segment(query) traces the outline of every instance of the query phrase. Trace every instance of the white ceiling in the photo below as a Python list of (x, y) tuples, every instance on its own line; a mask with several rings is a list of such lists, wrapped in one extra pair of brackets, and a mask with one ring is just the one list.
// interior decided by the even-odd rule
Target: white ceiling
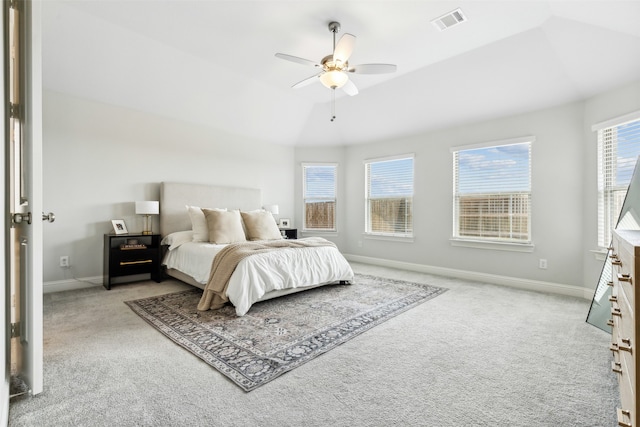
[[(288, 145), (341, 145), (383, 140), (544, 108), (586, 98), (604, 91), (640, 79), (640, 0), (563, 1), (347, 1), (301, 0), (295, 1), (133, 0), (98, 0), (66, 1), (48, 0), (43, 2), (43, 83), (45, 88), (112, 104), (215, 127), (227, 133)], [(330, 123), (331, 91), (318, 83), (295, 90), (291, 85), (316, 73), (315, 69), (274, 57), (276, 51), (317, 61), (332, 51), (332, 36), (326, 25), (333, 20), (341, 22), (342, 30), (358, 36), (350, 63), (397, 63), (398, 72), (387, 75), (349, 75), (361, 92), (352, 98), (336, 92), (336, 121)], [(469, 21), (440, 33), (430, 21), (460, 6)]]

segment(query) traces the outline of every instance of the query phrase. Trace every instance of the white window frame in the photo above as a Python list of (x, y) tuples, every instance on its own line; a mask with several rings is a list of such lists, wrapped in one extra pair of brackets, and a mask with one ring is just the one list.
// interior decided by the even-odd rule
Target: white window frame
[[(326, 232), (333, 233), (337, 232), (337, 212), (338, 202), (337, 198), (338, 184), (338, 163), (326, 163), (314, 162), (312, 163), (306, 162), (301, 164), (302, 174), (302, 190), (303, 194), (302, 197), (303, 201), (302, 212), (302, 232)], [(333, 198), (322, 197), (322, 198), (307, 197), (307, 176), (306, 174), (307, 168), (312, 168), (314, 167), (330, 167), (334, 169), (334, 186), (333, 191), (334, 195)], [(308, 227), (306, 218), (307, 214), (307, 203), (311, 201), (326, 201), (328, 199), (334, 203), (333, 222), (334, 228), (314, 228)]]
[[(532, 221), (532, 214), (531, 199), (532, 189), (531, 176), (533, 145), (536, 139), (535, 136), (525, 136), (521, 137), (513, 138), (503, 140), (491, 141), (454, 147), (450, 149), (453, 159), (453, 223), (451, 243), (454, 246), (461, 246), (485, 249), (530, 252), (534, 249), (531, 227)], [(529, 192), (517, 192), (520, 194), (528, 194), (528, 200), (527, 239), (518, 239), (487, 237), (482, 237), (478, 236), (474, 237), (460, 236), (459, 231), (459, 196), (457, 193), (457, 183), (458, 153), (469, 150), (504, 146), (529, 143), (529, 162), (528, 166), (529, 180)], [(492, 195), (500, 193), (489, 192), (487, 195)]]
[[(390, 239), (404, 241), (413, 241), (413, 202), (415, 190), (415, 155), (414, 153), (400, 155), (383, 157), (379, 158), (368, 159), (363, 162), (365, 173), (365, 225), (364, 236), (370, 238), (375, 238)], [(369, 173), (370, 169), (369, 164), (399, 160), (404, 160), (406, 159), (412, 159), (412, 174), (411, 178), (412, 182), (411, 207), (412, 216), (411, 221), (411, 231), (403, 233), (371, 231), (371, 220), (370, 203), (371, 199), (369, 194), (370, 182), (370, 178)]]
[(598, 190), (598, 246), (602, 252), (610, 245), (613, 230), (616, 226), (619, 214), (619, 210), (622, 206), (629, 184), (619, 185), (615, 183), (618, 152), (617, 147), (617, 127), (640, 120), (640, 110), (630, 113), (592, 125), (592, 131), (597, 132), (597, 168)]

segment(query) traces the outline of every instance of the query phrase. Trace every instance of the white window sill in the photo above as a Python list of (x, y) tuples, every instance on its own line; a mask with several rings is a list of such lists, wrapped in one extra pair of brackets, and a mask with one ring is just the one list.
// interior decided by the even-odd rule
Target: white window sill
[(300, 233), (304, 235), (304, 234), (309, 235), (321, 235), (334, 236), (338, 235), (338, 231), (320, 230), (301, 230)]
[(598, 261), (605, 261), (608, 253), (609, 252), (605, 249), (598, 249), (594, 250), (590, 250), (590, 252), (594, 254), (594, 258)]
[(374, 240), (393, 241), (409, 243), (413, 243), (414, 241), (413, 236), (394, 236), (379, 234), (367, 233), (363, 233), (363, 238), (366, 239)]
[(501, 242), (488, 241), (472, 240), (451, 238), (450, 241), (452, 246), (467, 247), (473, 248), (495, 250), (519, 252), (533, 252), (535, 245), (532, 243), (523, 243)]

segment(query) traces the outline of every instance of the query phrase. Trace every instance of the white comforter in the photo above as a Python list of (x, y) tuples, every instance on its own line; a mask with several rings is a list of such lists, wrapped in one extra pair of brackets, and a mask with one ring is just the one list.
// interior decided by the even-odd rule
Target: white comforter
[[(284, 249), (280, 251), (253, 255), (241, 261), (231, 277), (226, 295), (235, 307), (238, 316), (244, 315), (254, 303), (262, 299), (270, 292), (283, 290), (309, 287), (341, 281), (352, 281), (354, 274), (349, 264), (339, 251), (332, 247), (318, 247), (312, 248)], [(213, 258), (226, 245), (216, 245), (208, 243), (186, 242), (168, 252), (163, 263), (169, 268), (178, 270), (190, 276), (204, 286), (208, 281)]]

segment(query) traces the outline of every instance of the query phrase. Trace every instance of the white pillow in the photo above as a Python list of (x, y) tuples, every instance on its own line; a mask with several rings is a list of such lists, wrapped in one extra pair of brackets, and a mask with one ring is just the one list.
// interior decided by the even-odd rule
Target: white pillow
[(170, 251), (178, 247), (184, 243), (191, 242), (193, 238), (193, 231), (189, 230), (190, 231), (185, 231), (175, 232), (168, 235), (163, 238), (160, 245), (169, 245), (169, 249)]
[[(193, 237), (193, 242), (209, 242), (209, 233), (206, 219), (202, 210), (200, 207), (194, 206), (186, 205), (192, 225)], [(225, 211), (227, 209), (221, 209), (213, 208), (210, 210)]]

